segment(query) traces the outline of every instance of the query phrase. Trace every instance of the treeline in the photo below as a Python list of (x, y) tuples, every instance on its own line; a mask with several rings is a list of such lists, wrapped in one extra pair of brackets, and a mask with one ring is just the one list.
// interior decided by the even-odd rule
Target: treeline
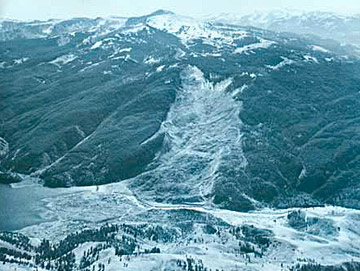
[(4, 241), (15, 246), (16, 247), (20, 249), (25, 249), (23, 250), (29, 251), (33, 250), (34, 247), (31, 245), (30, 240), (29, 238), (23, 235), (18, 233), (6, 232), (1, 232), (0, 235), (0, 240)]
[(20, 176), (14, 173), (4, 172), (0, 171), (0, 183), (4, 184), (8, 184), (21, 182), (21, 180), (22, 180)]
[(62, 256), (76, 248), (79, 245), (86, 242), (102, 242), (107, 241), (114, 240), (115, 234), (119, 231), (119, 227), (116, 225), (106, 225), (98, 229), (89, 229), (82, 231), (78, 233), (74, 233), (69, 235), (63, 240), (62, 240), (57, 244), (53, 245), (47, 240), (42, 240), (40, 246), (36, 248), (36, 252), (44, 259), (54, 259)]
[(4, 259), (2, 257), (7, 254), (7, 255), (12, 256), (15, 258), (30, 260), (31, 260), (31, 256), (27, 253), (26, 252), (22, 252), (15, 250), (2, 247), (0, 247), (0, 260)]
[[(97, 229), (86, 229), (80, 232), (72, 233), (58, 243), (53, 243), (44, 238), (38, 246), (31, 245), (30, 239), (23, 235), (18, 233), (6, 232), (0, 233), (0, 239), (27, 252), (21, 252), (14, 249), (0, 248), (0, 259), (4, 264), (7, 262), (20, 264), (26, 266), (37, 266), (47, 270), (70, 271), (77, 267), (83, 270), (88, 270), (89, 267), (99, 260), (99, 252), (112, 246), (115, 250), (115, 255), (120, 257), (126, 255), (134, 255), (154, 253), (160, 253), (160, 249), (156, 247), (149, 249), (145, 249), (141, 251), (141, 247), (138, 245), (137, 238), (146, 239), (153, 241), (169, 239), (169, 234), (159, 226), (138, 225), (134, 226), (125, 224), (121, 225), (115, 225), (107, 224)], [(86, 250), (80, 260), (79, 266), (75, 265), (75, 257), (73, 250), (82, 244), (88, 242), (99, 242), (103, 243)], [(104, 270), (106, 265), (100, 265), (97, 270)], [(120, 229), (123, 234), (119, 236)], [(136, 247), (138, 249), (135, 254)]]

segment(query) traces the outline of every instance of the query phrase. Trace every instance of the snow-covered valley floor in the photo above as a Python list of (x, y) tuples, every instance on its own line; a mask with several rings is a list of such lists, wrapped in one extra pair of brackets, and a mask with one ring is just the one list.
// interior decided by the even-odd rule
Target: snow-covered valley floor
[[(72, 233), (87, 229), (95, 229), (105, 224), (158, 225), (178, 231), (178, 226), (188, 222), (188, 229), (180, 237), (168, 242), (138, 238), (142, 248), (159, 247), (162, 253), (154, 254), (136, 254), (119, 258), (112, 247), (102, 249), (95, 264), (106, 263), (106, 270), (177, 270), (179, 261), (186, 261), (190, 258), (196, 263), (200, 263), (215, 270), (286, 270), (297, 263), (314, 262), (326, 265), (334, 265), (354, 261), (360, 261), (360, 211), (346, 208), (330, 206), (309, 208), (277, 209), (266, 209), (245, 213), (219, 209), (211, 205), (193, 204), (176, 205), (141, 201), (128, 187), (127, 181), (108, 185), (67, 189), (67, 193), (42, 199), (46, 207), (41, 214), (48, 222), (42, 223), (24, 228), (19, 232), (31, 238), (33, 243), (39, 243), (42, 238), (59, 241)], [(261, 257), (255, 253), (242, 253), (239, 249), (239, 245), (242, 241), (234, 232), (236, 227), (245, 227), (271, 231), (273, 235), (271, 245), (264, 250)], [(87, 242), (78, 246), (74, 251), (77, 263), (92, 243)], [(216, 234), (205, 233), (203, 229), (208, 223), (218, 230)], [(5, 264), (3, 270), (15, 270), (15, 265)], [(290, 217), (294, 213), (299, 215), (295, 220)], [(182, 220), (186, 211), (186, 221)], [(255, 252), (259, 248), (254, 244)], [(94, 242), (93, 246), (101, 244)], [(19, 268), (16, 270), (28, 270)]]

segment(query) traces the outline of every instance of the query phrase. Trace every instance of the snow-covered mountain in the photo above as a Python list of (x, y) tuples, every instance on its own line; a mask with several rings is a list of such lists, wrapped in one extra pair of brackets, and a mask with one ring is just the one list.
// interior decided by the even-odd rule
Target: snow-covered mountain
[(360, 15), (340, 15), (328, 12), (316, 12), (282, 11), (273, 11), (271, 12), (261, 12), (241, 16), (233, 14), (225, 14), (211, 18), (212, 21), (249, 26), (257, 27), (274, 31), (295, 33), (303, 35), (314, 35), (323, 38), (323, 39), (334, 40), (343, 45), (353, 45), (359, 47), (360, 45)]
[[(358, 225), (360, 157), (359, 153), (360, 61), (346, 48), (313, 36), (278, 32), (240, 25), (233, 19), (200, 20), (161, 10), (149, 15), (131, 18), (110, 18), (59, 20), (28, 22), (2, 21), (0, 29), (0, 85), (0, 179), (3, 183), (26, 178), (26, 189), (31, 189), (34, 179), (51, 187), (90, 186), (86, 188), (70, 188), (54, 197), (42, 197), (44, 222), (24, 229), (21, 233), (0, 233), (0, 247), (4, 242), (7, 250), (0, 257), (7, 262), (19, 250), (11, 244), (19, 243), (23, 254), (16, 257), (37, 268), (89, 269), (104, 264), (111, 270), (125, 269), (134, 263), (135, 270), (179, 270), (197, 268), (233, 270), (272, 270), (276, 269), (311, 270), (297, 268), (296, 264), (310, 264), (316, 262), (338, 268), (344, 261), (349, 270), (357, 270), (360, 251)], [(37, 238), (48, 238), (55, 243), (36, 242)]]

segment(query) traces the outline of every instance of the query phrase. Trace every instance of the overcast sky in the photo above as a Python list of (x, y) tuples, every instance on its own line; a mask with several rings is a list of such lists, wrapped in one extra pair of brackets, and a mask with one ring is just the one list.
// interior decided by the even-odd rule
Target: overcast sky
[(239, 14), (250, 13), (254, 11), (266, 11), (276, 9), (317, 10), (328, 11), (333, 11), (339, 13), (360, 13), (360, 0), (0, 0), (0, 17), (23, 20), (36, 19), (84, 17), (123, 16), (132, 16), (148, 14), (158, 9), (167, 9), (183, 15), (195, 16), (212, 15), (223, 13), (237, 13)]

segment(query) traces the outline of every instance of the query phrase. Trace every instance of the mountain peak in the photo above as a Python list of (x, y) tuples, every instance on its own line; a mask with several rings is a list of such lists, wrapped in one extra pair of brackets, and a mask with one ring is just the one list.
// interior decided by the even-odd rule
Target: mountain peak
[(175, 14), (175, 13), (166, 10), (160, 9), (148, 15), (146, 15), (138, 17), (132, 17), (127, 20), (126, 24), (129, 25), (135, 25), (140, 23), (144, 23), (146, 22), (148, 18), (164, 15), (168, 15)]
[(162, 9), (158, 9), (160, 10), (157, 10), (154, 12), (150, 14), (149, 15), (149, 16), (153, 16), (166, 15), (174, 15), (175, 13), (171, 11)]

